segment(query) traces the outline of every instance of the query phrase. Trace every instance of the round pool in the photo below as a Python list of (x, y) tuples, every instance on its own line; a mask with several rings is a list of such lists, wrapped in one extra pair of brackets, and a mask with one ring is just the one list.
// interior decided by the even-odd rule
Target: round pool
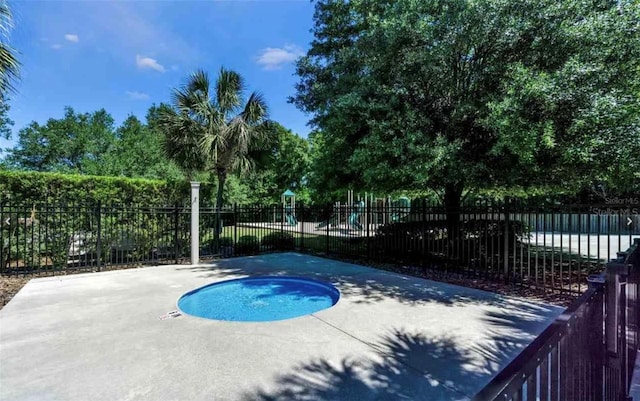
[(178, 301), (178, 308), (185, 314), (216, 320), (260, 322), (282, 320), (306, 315), (329, 308), (338, 302), (340, 295), (339, 291), (331, 284), (305, 278), (276, 276), (261, 276), (223, 281), (198, 288), (183, 295)]

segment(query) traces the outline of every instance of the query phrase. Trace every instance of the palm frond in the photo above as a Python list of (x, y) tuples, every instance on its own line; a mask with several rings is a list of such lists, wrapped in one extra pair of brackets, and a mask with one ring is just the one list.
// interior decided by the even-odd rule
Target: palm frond
[(216, 98), (217, 104), (221, 112), (226, 116), (227, 116), (233, 112), (240, 106), (242, 93), (244, 86), (242, 78), (237, 72), (221, 68), (216, 84)]
[(255, 168), (255, 161), (247, 154), (237, 154), (232, 160), (232, 165), (230, 166), (231, 170), (238, 174), (243, 175), (251, 171)]
[(0, 30), (2, 34), (6, 37), (11, 29), (13, 28), (13, 19), (12, 14), (9, 8), (7, 3), (4, 1), (0, 1)]
[(169, 159), (174, 161), (186, 174), (190, 175), (194, 172), (203, 170), (206, 166), (206, 157), (198, 146), (199, 132), (199, 124), (183, 113), (170, 109), (161, 111), (158, 121), (158, 124), (161, 128), (164, 134), (163, 147), (165, 153)]
[(202, 70), (196, 70), (190, 77), (187, 86), (187, 90), (194, 94), (201, 94), (204, 98), (209, 98), (210, 81), (206, 72)]
[(258, 92), (252, 92), (248, 100), (242, 113), (242, 117), (247, 123), (251, 125), (255, 125), (260, 123), (268, 118), (268, 111), (266, 103), (262, 94)]
[(264, 139), (271, 131), (267, 129), (267, 107), (262, 95), (256, 92), (251, 94), (246, 104), (242, 108), (242, 98), (244, 86), (241, 76), (237, 73), (223, 68), (216, 82), (215, 99), (209, 97), (210, 83), (206, 73), (200, 70), (192, 74), (183, 86), (172, 91), (172, 110), (161, 116), (159, 124), (166, 136), (164, 143), (166, 155), (187, 172), (214, 168), (218, 170), (232, 170), (238, 172), (245, 172), (254, 168), (253, 151), (264, 143)]
[[(19, 70), (20, 64), (16, 56), (17, 51), (4, 42), (0, 42), (0, 91), (16, 91), (12, 83), (19, 78)], [(0, 30), (5, 38), (8, 37), (8, 34), (13, 25), (12, 17), (9, 8), (5, 2), (0, 2)]]
[(250, 151), (260, 151), (265, 150), (270, 148), (277, 143), (278, 139), (278, 134), (274, 131), (273, 122), (270, 120), (266, 120), (253, 127), (255, 131), (254, 139), (250, 147)]

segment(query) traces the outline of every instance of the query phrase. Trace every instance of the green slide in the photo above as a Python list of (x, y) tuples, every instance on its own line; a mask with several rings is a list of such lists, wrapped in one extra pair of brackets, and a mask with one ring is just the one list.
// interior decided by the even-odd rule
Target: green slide
[(296, 226), (297, 224), (297, 220), (295, 216), (293, 215), (291, 207), (286, 207), (285, 210), (285, 219), (288, 224), (292, 226)]
[(348, 220), (349, 226), (349, 227), (354, 230), (362, 230), (363, 228), (362, 224), (359, 221), (359, 215), (364, 208), (365, 204), (362, 200), (354, 205), (354, 209)]

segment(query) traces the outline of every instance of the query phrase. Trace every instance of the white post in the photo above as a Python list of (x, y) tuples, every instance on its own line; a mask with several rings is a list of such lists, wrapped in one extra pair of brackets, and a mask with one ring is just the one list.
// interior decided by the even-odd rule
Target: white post
[(191, 264), (196, 266), (199, 262), (199, 189), (200, 183), (191, 181), (191, 186)]

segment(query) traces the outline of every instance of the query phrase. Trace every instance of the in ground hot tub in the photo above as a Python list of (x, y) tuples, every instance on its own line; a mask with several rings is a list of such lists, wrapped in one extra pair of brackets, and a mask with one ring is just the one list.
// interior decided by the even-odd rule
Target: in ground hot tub
[(183, 295), (178, 301), (178, 307), (185, 314), (216, 320), (261, 322), (283, 320), (310, 314), (329, 308), (336, 304), (340, 297), (339, 291), (331, 284), (306, 278), (282, 276), (263, 276), (229, 280), (211, 284), (191, 291)]

